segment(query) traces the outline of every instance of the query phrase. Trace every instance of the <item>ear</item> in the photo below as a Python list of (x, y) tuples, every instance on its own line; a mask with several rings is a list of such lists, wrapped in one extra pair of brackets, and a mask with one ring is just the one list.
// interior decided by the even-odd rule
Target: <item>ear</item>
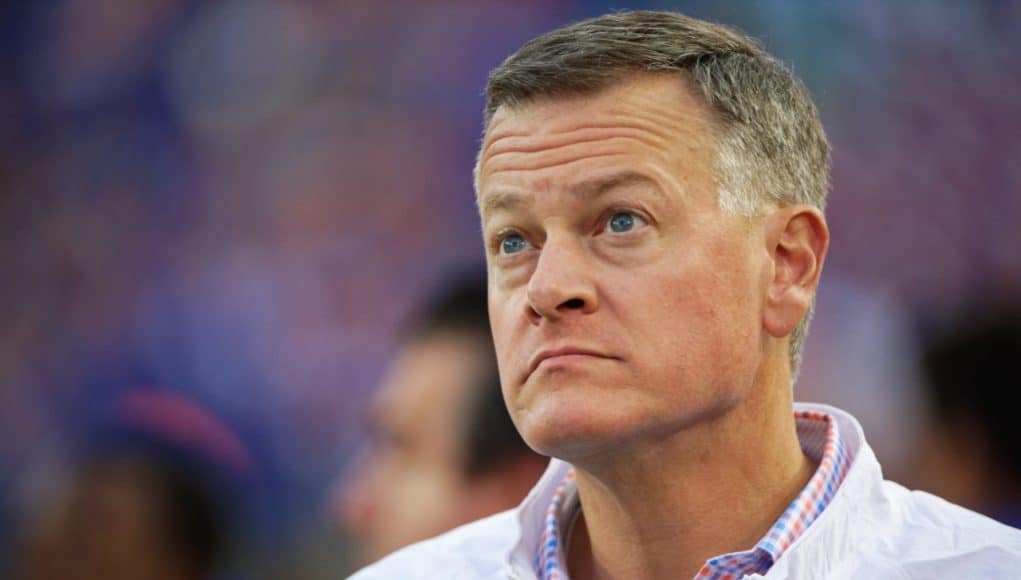
[(767, 218), (767, 242), (773, 262), (772, 278), (768, 283), (763, 320), (764, 329), (774, 338), (784, 338), (792, 333), (810, 308), (818, 285), (829, 241), (829, 230), (821, 211), (806, 205), (782, 207)]

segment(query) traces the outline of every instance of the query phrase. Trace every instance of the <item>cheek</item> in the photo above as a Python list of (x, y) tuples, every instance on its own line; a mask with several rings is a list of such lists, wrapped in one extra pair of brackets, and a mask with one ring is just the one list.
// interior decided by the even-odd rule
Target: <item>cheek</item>
[[(507, 323), (506, 316), (506, 298), (500, 287), (491, 281), (487, 289), (488, 299), (488, 314), (490, 321), (491, 332), (494, 339), (494, 343), (498, 348), (498, 353), (502, 339), (505, 334), (504, 329)], [(490, 276), (494, 276), (491, 271)]]
[(508, 385), (512, 372), (512, 363), (511, 358), (514, 354), (514, 349), (510, 348), (511, 342), (504, 331), (502, 332), (497, 322), (498, 318), (491, 317), (493, 324), (493, 340), (499, 378), (502, 387)]
[(650, 364), (667, 374), (708, 377), (729, 370), (745, 369), (758, 351), (758, 329), (761, 325), (755, 296), (747, 277), (734, 271), (719, 271), (712, 267), (685, 269), (665, 277), (646, 279), (653, 282), (639, 289), (652, 308), (633, 310), (631, 316), (641, 314), (644, 318), (639, 325), (646, 331), (633, 338), (637, 341), (636, 351), (650, 357)]
[(489, 312), (493, 341), (502, 385), (508, 385), (508, 379), (513, 379), (513, 375), (519, 371), (523, 359), (528, 356), (523, 344), (521, 332), (522, 326), (526, 323), (523, 312), (523, 306), (518, 306), (513, 297), (506, 294), (500, 295), (491, 293)]

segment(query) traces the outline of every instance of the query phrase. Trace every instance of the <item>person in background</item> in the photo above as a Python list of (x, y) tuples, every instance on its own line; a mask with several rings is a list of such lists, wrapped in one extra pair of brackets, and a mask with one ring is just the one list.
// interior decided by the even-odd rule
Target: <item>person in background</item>
[(546, 466), (546, 460), (529, 449), (515, 429), (502, 398), (486, 308), (485, 276), (468, 275), (455, 277), (410, 325), (368, 414), (369, 444), (340, 489), (342, 524), (354, 535), (362, 564), (372, 562), (400, 548), (465, 523), (518, 505)]
[(37, 522), (28, 539), (23, 576), (25, 580), (73, 579), (90, 580), (206, 580), (211, 578), (221, 556), (224, 541), (221, 514), (202, 484), (190, 473), (166, 462), (142, 455), (112, 454), (90, 460), (72, 482), (67, 493)]
[(1021, 373), (1021, 304), (1015, 302), (963, 309), (944, 329), (924, 333), (922, 343), (923, 390), (928, 403), (923, 432), (920, 437), (914, 484), (942, 497), (988, 515), (1010, 526), (1021, 528), (1021, 421), (1017, 418), (1021, 395), (1018, 384)]
[(251, 457), (239, 438), (217, 417), (196, 402), (170, 390), (134, 388), (118, 398), (109, 414), (84, 436), (81, 458), (74, 463), (67, 481), (26, 523), (20, 567), (23, 580), (77, 579), (82, 580), (209, 580), (221, 577), (230, 547), (236, 495), (253, 467)]

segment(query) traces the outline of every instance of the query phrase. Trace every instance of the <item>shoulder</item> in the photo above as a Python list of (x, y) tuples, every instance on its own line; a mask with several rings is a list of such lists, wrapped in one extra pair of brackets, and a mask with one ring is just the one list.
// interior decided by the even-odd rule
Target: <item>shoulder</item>
[(911, 491), (896, 483), (886, 481), (884, 485), (888, 494), (898, 505), (897, 512), (901, 533), (906, 536), (925, 531), (921, 538), (928, 542), (951, 542), (956, 545), (965, 546), (988, 543), (1005, 543), (1021, 550), (1021, 530), (1004, 525), (988, 517), (923, 491)]
[(846, 580), (864, 578), (883, 580), (919, 580), (931, 578), (1013, 578), (1021, 567), (1021, 531), (1001, 524), (987, 517), (924, 492), (911, 491), (896, 483), (883, 480), (878, 464), (867, 447), (863, 446), (833, 501), (807, 531), (777, 562), (768, 578), (808, 579), (823, 578)]
[(895, 579), (1013, 577), (1021, 567), (1021, 530), (1008, 527), (987, 517), (924, 492), (911, 491), (896, 483), (884, 480), (881, 469), (856, 420), (845, 412), (826, 406), (807, 406), (808, 409), (821, 409), (835, 416), (840, 424), (840, 431), (853, 449), (853, 463), (833, 500), (819, 518), (781, 560), (789, 560), (790, 578), (858, 578)]
[(876, 537), (873, 554), (880, 559), (887, 558), (908, 578), (956, 577), (965, 578), (1007, 577), (1021, 569), (1021, 530), (1006, 526), (992, 519), (925, 492), (910, 491), (895, 483), (884, 482), (884, 487), (893, 504), (888, 525), (882, 527)]
[(352, 580), (436, 578), (490, 578), (503, 577), (509, 554), (520, 537), (519, 526), (516, 510), (509, 510), (465, 525), (433, 538), (404, 548), (361, 570), (352, 576)]

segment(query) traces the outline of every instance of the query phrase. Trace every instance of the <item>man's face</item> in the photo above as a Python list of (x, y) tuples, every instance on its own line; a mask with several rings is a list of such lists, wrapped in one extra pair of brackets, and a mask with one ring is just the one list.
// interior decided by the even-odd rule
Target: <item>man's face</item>
[(514, 421), (529, 445), (543, 453), (577, 461), (619, 443), (654, 440), (724, 412), (742, 398), (754, 378), (763, 346), (762, 307), (771, 267), (759, 222), (721, 212), (717, 205), (710, 112), (677, 75), (639, 75), (593, 96), (543, 100), (495, 112), (484, 141), (479, 170), (479, 197), (489, 268), (489, 307), (504, 394)]
[(476, 386), (490, 353), (470, 337), (456, 334), (434, 334), (407, 345), (392, 365), (369, 418), (372, 442), (345, 492), (344, 521), (359, 542), (364, 562), (371, 562), (403, 546), (432, 536), (487, 513), (488, 505), (480, 505), (462, 467), (460, 433), (466, 389)]

